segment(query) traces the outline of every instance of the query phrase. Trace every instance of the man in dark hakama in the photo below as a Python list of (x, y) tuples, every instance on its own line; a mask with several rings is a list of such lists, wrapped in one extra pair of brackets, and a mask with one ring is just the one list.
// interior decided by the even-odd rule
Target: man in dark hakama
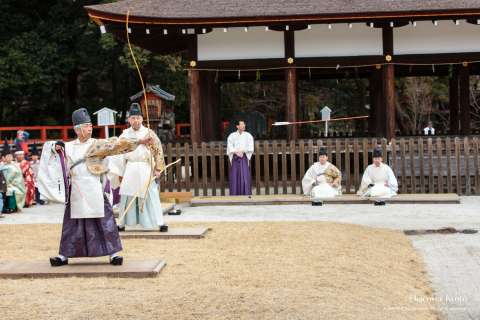
[(251, 177), (249, 165), (249, 160), (250, 160), (254, 150), (254, 140), (251, 134), (245, 131), (246, 126), (244, 121), (237, 121), (237, 130), (229, 135), (227, 141), (227, 154), (231, 162), (231, 167), (229, 179), (230, 195), (251, 195)]
[(122, 246), (111, 206), (103, 191), (104, 187), (102, 183), (106, 169), (103, 164), (103, 159), (107, 156), (134, 151), (138, 145), (151, 143), (151, 137), (139, 140), (111, 138), (107, 139), (92, 139), (92, 126), (90, 117), (86, 109), (82, 108), (73, 112), (72, 119), (77, 139), (67, 143), (57, 142), (55, 149), (59, 153), (66, 193), (66, 201), (60, 246), (59, 255), (50, 258), (51, 265), (55, 267), (68, 264), (68, 258), (109, 256), (111, 265), (119, 265), (123, 264), (123, 258), (117, 254), (122, 250)]

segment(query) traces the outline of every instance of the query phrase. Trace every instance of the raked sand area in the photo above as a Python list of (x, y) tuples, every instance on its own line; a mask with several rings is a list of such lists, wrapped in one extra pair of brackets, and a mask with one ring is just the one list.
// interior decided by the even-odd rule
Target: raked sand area
[[(123, 241), (125, 259), (164, 258), (168, 265), (157, 278), (137, 279), (111, 278), (75, 278), (0, 280), (0, 315), (5, 319), (236, 319), (438, 319), (437, 302), (433, 295), (421, 254), (416, 251), (409, 239), (402, 232), (356, 225), (316, 221), (310, 222), (207, 222), (212, 229), (204, 239), (157, 240), (129, 239)], [(2, 260), (44, 260), (57, 251), (60, 232), (60, 224), (1, 224), (0, 229), (0, 256)], [(205, 223), (171, 222), (170, 226), (205, 226)]]

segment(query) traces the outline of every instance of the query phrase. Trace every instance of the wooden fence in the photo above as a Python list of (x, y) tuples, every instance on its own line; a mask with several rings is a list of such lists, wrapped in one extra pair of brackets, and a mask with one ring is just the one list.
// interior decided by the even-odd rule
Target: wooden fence
[[(319, 146), (326, 147), (330, 161), (342, 171), (342, 184), (344, 193), (355, 193), (359, 186), (364, 169), (371, 161), (373, 148), (378, 146), (382, 147), (384, 160), (391, 166), (398, 179), (400, 193), (441, 193), (450, 192), (467, 195), (480, 194), (479, 139), (474, 136), (464, 137), (405, 138), (393, 140), (389, 144), (385, 139), (355, 138), (346, 138), (291, 141), (255, 141), (255, 151), (250, 162), (253, 194), (302, 194), (301, 179), (310, 165), (317, 161)], [(180, 143), (164, 145), (164, 151), (167, 164), (180, 158), (181, 162), (170, 168), (161, 180), (161, 191), (190, 191), (197, 195), (228, 195), (228, 175), (230, 166), (225, 143), (213, 142), (198, 144)]]

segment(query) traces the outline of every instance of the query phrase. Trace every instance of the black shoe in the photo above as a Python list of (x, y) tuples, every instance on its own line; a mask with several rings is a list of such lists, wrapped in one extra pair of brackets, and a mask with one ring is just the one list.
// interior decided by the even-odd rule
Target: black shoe
[(382, 200), (377, 200), (374, 202), (374, 206), (385, 206), (386, 204), (386, 202)]
[(121, 256), (116, 256), (112, 258), (111, 257), (110, 264), (116, 266), (121, 266), (123, 263), (123, 257)]
[(123, 227), (117, 226), (119, 232), (124, 232), (125, 231), (125, 227)]
[(52, 267), (57, 267), (61, 266), (69, 264), (68, 263), (68, 259), (63, 260), (59, 257), (51, 257), (50, 259), (50, 263)]
[(160, 225), (159, 231), (162, 232), (168, 232), (168, 225), (162, 225), (161, 227)]
[(319, 200), (315, 200), (317, 201), (312, 201), (312, 206), (321, 206), (323, 205), (323, 201)]
[(182, 211), (180, 209), (177, 209), (173, 210), (169, 212), (168, 211), (168, 215), (180, 215)]

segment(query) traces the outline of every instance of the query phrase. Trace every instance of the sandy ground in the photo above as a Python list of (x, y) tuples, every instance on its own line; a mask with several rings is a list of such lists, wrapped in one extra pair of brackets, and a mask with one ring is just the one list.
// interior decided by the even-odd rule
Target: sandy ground
[[(414, 250), (409, 239), (400, 232), (331, 222), (256, 222), (216, 223), (210, 222), (208, 226), (214, 228), (203, 240), (124, 240), (124, 256), (129, 259), (164, 258), (168, 265), (157, 278), (143, 279), (79, 278), (24, 280), (0, 280), (0, 313), (2, 319), (50, 318), (63, 319), (98, 319), (103, 318), (126, 319), (132, 318), (141, 319), (437, 319), (436, 307), (420, 255)], [(0, 225), (0, 257), (4, 260), (43, 260), (57, 251), (61, 226), (53, 224)], [(205, 225), (201, 223), (171, 223), (170, 226)]]

